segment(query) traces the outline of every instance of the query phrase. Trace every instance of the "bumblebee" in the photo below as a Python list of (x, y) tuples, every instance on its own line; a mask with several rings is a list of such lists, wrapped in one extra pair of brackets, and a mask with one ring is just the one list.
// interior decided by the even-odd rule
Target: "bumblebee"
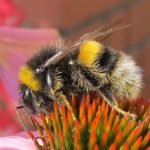
[(105, 46), (100, 42), (102, 41), (116, 31), (121, 30), (128, 27), (130, 25), (126, 25), (121, 27), (116, 26), (116, 24), (109, 24), (101, 27), (95, 31), (84, 35), (79, 40), (74, 43), (66, 43), (62, 40), (44, 48), (30, 59), (28, 60), (26, 64), (21, 67), (19, 75), (20, 87), (23, 103), (23, 104), (31, 113), (35, 114), (51, 112), (53, 105), (54, 100), (59, 102), (57, 103), (65, 103), (70, 110), (72, 108), (67, 100), (73, 95), (77, 95), (85, 93), (93, 92), (97, 92), (101, 94), (111, 106), (124, 115), (126, 113), (118, 107), (116, 99), (128, 99), (132, 101), (136, 99), (141, 89), (142, 85), (142, 75), (141, 70), (135, 63), (132, 57), (120, 51), (118, 51), (110, 47)]

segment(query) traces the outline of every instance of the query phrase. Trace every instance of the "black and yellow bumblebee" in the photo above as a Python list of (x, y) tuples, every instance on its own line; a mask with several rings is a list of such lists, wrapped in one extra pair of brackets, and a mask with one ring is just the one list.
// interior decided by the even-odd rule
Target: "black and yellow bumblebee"
[(117, 26), (113, 24), (104, 25), (93, 32), (86, 34), (77, 41), (73, 43), (67, 43), (62, 40), (55, 42), (44, 48), (30, 59), (28, 60), (26, 64), (22, 66), (19, 74), (20, 88), (22, 96), (23, 104), (31, 113), (35, 114), (51, 112), (53, 105), (54, 101), (58, 101), (58, 103), (64, 103), (70, 109), (72, 108), (67, 100), (73, 95), (78, 95), (84, 93), (97, 92), (104, 96), (107, 102), (120, 113), (125, 114), (125, 112), (118, 107), (116, 99), (124, 99), (135, 100), (139, 94), (142, 86), (142, 75), (141, 70), (135, 63), (132, 57), (120, 51), (118, 51), (110, 47), (105, 46), (100, 42), (113, 33), (124, 28), (128, 27), (128, 25), (122, 26)]

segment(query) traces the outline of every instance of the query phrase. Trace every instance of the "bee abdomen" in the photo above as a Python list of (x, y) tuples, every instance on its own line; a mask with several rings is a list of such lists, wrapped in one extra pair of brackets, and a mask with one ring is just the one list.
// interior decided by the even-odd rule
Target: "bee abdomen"
[(142, 87), (142, 75), (141, 70), (135, 63), (131, 57), (126, 55), (122, 53), (117, 63), (116, 62), (116, 66), (110, 77), (110, 81), (112, 86), (111, 89), (115, 96), (122, 98), (126, 98), (130, 100), (132, 100), (136, 99), (139, 94)]
[(106, 71), (107, 73), (111, 73), (115, 67), (116, 64), (118, 59), (118, 52), (116, 52), (113, 48), (107, 47), (105, 47), (102, 54), (100, 56), (99, 61), (100, 67)]

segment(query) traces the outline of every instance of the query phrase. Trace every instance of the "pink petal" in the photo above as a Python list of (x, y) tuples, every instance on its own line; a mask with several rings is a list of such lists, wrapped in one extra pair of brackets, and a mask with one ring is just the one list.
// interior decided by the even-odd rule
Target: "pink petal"
[[(23, 28), (19, 28), (13, 27), (15, 28), (7, 27), (0, 27), (0, 40), (13, 43), (17, 43), (17, 41), (20, 46), (20, 42), (22, 45), (22, 43), (27, 44), (34, 42), (34, 44), (40, 45), (39, 44), (38, 42), (45, 42), (49, 41), (49, 43), (51, 39), (59, 38), (58, 37), (59, 35), (56, 29), (35, 29)], [(32, 48), (32, 45), (31, 46)]]
[(21, 66), (21, 65), (25, 63), (26, 59), (32, 55), (42, 46), (46, 45), (55, 40), (59, 37), (57, 30), (53, 29), (32, 29), (16, 28), (4, 27), (0, 27), (0, 54), (1, 52), (0, 59), (0, 78), (2, 81), (6, 89), (12, 98), (12, 99), (17, 100), (19, 99), (18, 88), (18, 73)]
[[(22, 65), (25, 63), (26, 59), (23, 55), (16, 51), (11, 50), (7, 49), (3, 50), (1, 50), (1, 54), (3, 54), (3, 62), (1, 59), (0, 66), (0, 78), (3, 83), (4, 86), (6, 90), (12, 99), (16, 100), (19, 99), (18, 80), (18, 73), (21, 66)], [(17, 60), (17, 64), (16, 61), (13, 60)]]
[(23, 11), (16, 7), (16, 6), (13, 0), (0, 0), (0, 20), (1, 18), (0, 23), (0, 25), (7, 26), (16, 26), (21, 24), (24, 18), (24, 14)]
[[(15, 106), (14, 102), (11, 98), (7, 91), (4, 87), (1, 81), (0, 82), (0, 109), (1, 107), (0, 112), (0, 135), (6, 135), (11, 133), (15, 133), (15, 132), (20, 130), (20, 127), (19, 122), (16, 116)], [(4, 115), (5, 113), (5, 117), (1, 117)]]
[(0, 112), (1, 116), (4, 114), (10, 114), (10, 117), (4, 118), (2, 120), (0, 119), (3, 123), (0, 127), (0, 134), (3, 135), (16, 132), (19, 128), (18, 122), (16, 120), (15, 105), (18, 105), (18, 101), (20, 100), (19, 94), (18, 83), (18, 73), (22, 64), (24, 64), (28, 57), (29, 57), (34, 54), (33, 53), (37, 52), (40, 47), (48, 44), (52, 41), (56, 40), (59, 36), (57, 30), (53, 29), (30, 29), (18, 28), (4, 27), (0, 27), (0, 99), (0, 105), (4, 103), (7, 107), (7, 109)]
[(16, 149), (21, 150), (30, 150), (28, 149), (36, 150), (36, 148), (34, 144), (31, 139), (29, 139), (17, 136), (10, 136), (6, 137), (0, 137), (0, 150), (18, 150)]
[(54, 41), (59, 38), (59, 34), (57, 30), (55, 29), (35, 29), (19, 28), (1, 27), (0, 28), (0, 50), (3, 49), (10, 49), (14, 51), (19, 51), (19, 53), (21, 53), (25, 56), (32, 56), (30, 55), (42, 46), (48, 45), (50, 42)]

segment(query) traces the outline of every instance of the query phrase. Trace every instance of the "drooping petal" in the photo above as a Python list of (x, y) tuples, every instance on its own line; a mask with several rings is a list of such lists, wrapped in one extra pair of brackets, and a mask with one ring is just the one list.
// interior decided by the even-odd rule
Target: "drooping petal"
[(14, 100), (18, 100), (19, 99), (18, 88), (18, 73), (21, 66), (25, 63), (26, 59), (32, 55), (37, 52), (40, 47), (48, 44), (59, 37), (57, 30), (53, 29), (32, 29), (14, 28), (4, 27), (0, 27), (0, 78), (8, 92)]
[(11, 133), (14, 133), (20, 129), (18, 123), (15, 110), (16, 104), (17, 106), (20, 99), (18, 85), (18, 75), (20, 68), (30, 56), (37, 52), (40, 47), (48, 44), (59, 37), (57, 30), (53, 29), (30, 29), (18, 28), (4, 27), (0, 27), (0, 116), (3, 116), (4, 113), (8, 117), (0, 117), (0, 135), (7, 135)]
[(0, 150), (12, 150), (16, 149), (17, 150), (17, 149), (22, 150), (30, 150), (28, 149), (36, 150), (36, 148), (32, 141), (30, 140), (32, 139), (29, 139), (17, 136), (9, 136), (7, 137), (0, 137)]

